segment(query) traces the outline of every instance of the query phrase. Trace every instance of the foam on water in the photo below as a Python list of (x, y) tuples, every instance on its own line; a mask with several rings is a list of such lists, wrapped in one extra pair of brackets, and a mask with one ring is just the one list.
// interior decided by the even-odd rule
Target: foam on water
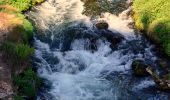
[(154, 81), (149, 79), (146, 79), (140, 82), (140, 83), (133, 87), (134, 92), (136, 90), (138, 90), (143, 89), (149, 87), (150, 86), (154, 86), (155, 84), (155, 82)]
[[(83, 39), (79, 39), (81, 40), (75, 40), (72, 44), (72, 49), (73, 50), (64, 52), (65, 53), (58, 51), (53, 51), (49, 50), (49, 47), (45, 44), (39, 42), (41, 41), (36, 40), (36, 49), (37, 47), (36, 54), (37, 58), (41, 59), (41, 64), (43, 65), (39, 65), (39, 75), (44, 78), (51, 82), (52, 82), (52, 88), (49, 92), (50, 94), (54, 96), (55, 100), (94, 100), (92, 99), (99, 100), (103, 100), (101, 99), (108, 100), (116, 100), (124, 97), (120, 97), (120, 94), (126, 90), (122, 89), (122, 91), (117, 84), (115, 89), (114, 81), (113, 83), (105, 79), (104, 77), (114, 72), (119, 72), (126, 73), (130, 70), (130, 66), (132, 62), (132, 59), (138, 57), (132, 53), (127, 55), (122, 55), (122, 52), (118, 50), (113, 52), (110, 51), (112, 51), (110, 47), (109, 48), (110, 43), (99, 40), (97, 42), (99, 50), (93, 53), (84, 49), (84, 46), (87, 45), (85, 40)], [(55, 65), (52, 63), (54, 67), (51, 66), (51, 63), (46, 61), (47, 59), (42, 57), (46, 55), (51, 55), (57, 59), (59, 59), (59, 62)], [(43, 51), (46, 50), (46, 52)], [(53, 60), (55, 59), (50, 59)]]
[(90, 18), (82, 14), (84, 8), (83, 7), (83, 2), (82, 2), (79, 0), (47, 0), (46, 2), (41, 5), (34, 8), (33, 9), (32, 11), (28, 12), (28, 14), (27, 14), (31, 20), (35, 23), (35, 25), (37, 28), (37, 30), (42, 30), (39, 32), (44, 32), (45, 34), (48, 30), (48, 33), (52, 34), (51, 36), (51, 40), (53, 40), (55, 34), (56, 34), (63, 30), (64, 29), (62, 28), (67, 26), (67, 24), (72, 23), (73, 26), (77, 25), (77, 24), (82, 22), (87, 25), (85, 26), (92, 27), (92, 23), (90, 22)]
[[(118, 68), (114, 68), (120, 64), (119, 60), (115, 58), (115, 62), (110, 62), (109, 57), (104, 57), (104, 52), (105, 53), (109, 52), (108, 51), (108, 50), (102, 52), (103, 54), (99, 54), (101, 53), (100, 52), (93, 54), (87, 51), (83, 50), (72, 50), (74, 51), (70, 51), (66, 52), (64, 56), (63, 56), (62, 52), (53, 52), (55, 57), (56, 56), (58, 57), (60, 61), (56, 66), (58, 69), (59, 67), (58, 71), (53, 70), (51, 74), (49, 71), (47, 71), (48, 64), (44, 63), (41, 63), (45, 66), (41, 66), (41, 70), (39, 68), (40, 76), (45, 78), (49, 81), (52, 82), (52, 89), (48, 92), (52, 95), (53, 95), (56, 100), (93, 100), (91, 99), (99, 100), (103, 98), (103, 99), (107, 100), (111, 100), (115, 97), (115, 100), (118, 99), (114, 96), (116, 96), (119, 94), (114, 94), (112, 88), (111, 88), (113, 84), (110, 82), (102, 78), (100, 78), (100, 74), (101, 72), (106, 70), (111, 71), (116, 71), (115, 69), (118, 71), (122, 71)], [(36, 55), (40, 58), (42, 58), (42, 57), (40, 54)], [(80, 67), (83, 67), (84, 65), (84, 69), (80, 70)], [(43, 61), (45, 60), (40, 60)], [(74, 62), (77, 61), (79, 62)], [(114, 65), (111, 64), (113, 63)]]
[[(130, 98), (129, 94), (126, 89), (126, 88), (121, 85), (123, 82), (118, 83), (118, 80), (110, 81), (105, 78), (106, 77), (114, 72), (117, 72), (125, 74), (129, 74), (131, 62), (135, 59), (147, 59), (156, 60), (155, 56), (152, 54), (150, 45), (146, 45), (146, 50), (144, 47), (141, 51), (145, 53), (138, 52), (135, 54), (130, 47), (133, 46), (127, 43), (131, 40), (137, 41), (137, 43), (140, 42), (141, 37), (136, 37), (134, 34), (134, 30), (129, 28), (128, 25), (133, 20), (129, 19), (124, 19), (123, 20), (121, 16), (117, 16), (109, 13), (103, 13), (103, 18), (96, 19), (91, 21), (89, 17), (82, 15), (83, 7), (83, 3), (79, 0), (48, 0), (40, 6), (37, 7), (27, 14), (29, 18), (33, 20), (36, 25), (37, 29), (45, 32), (45, 34), (50, 33), (54, 35), (61, 31), (66, 29), (67, 27), (79, 25), (80, 23), (84, 23), (89, 29), (93, 29), (93, 23), (97, 20), (105, 20), (109, 25), (109, 29), (114, 32), (118, 32), (125, 36), (126, 39), (119, 44), (118, 49), (112, 50), (108, 41), (104, 39), (98, 39), (96, 42), (97, 47), (97, 51), (91, 52), (93, 51), (86, 49), (89, 44), (89, 39), (76, 39), (72, 41), (70, 50), (64, 52), (59, 49), (52, 49), (51, 45), (45, 41), (41, 41), (38, 36), (35, 37), (35, 41), (34, 45), (36, 49), (35, 54), (35, 58), (40, 60), (35, 62), (37, 66), (39, 76), (44, 78), (52, 84), (51, 89), (47, 91), (44, 95), (50, 94), (54, 100), (112, 100), (125, 99)], [(54, 41), (54, 36), (50, 37), (47, 37)], [(48, 100), (48, 96), (45, 96), (47, 100)], [(41, 97), (38, 98), (41, 100)]]
[[(119, 16), (109, 13), (105, 12), (107, 13), (103, 13), (102, 16), (104, 18), (97, 19), (100, 20), (105, 20), (109, 25), (109, 30), (112, 30), (114, 32), (118, 32), (122, 34), (123, 35), (128, 39), (128, 37), (130, 37), (134, 36), (134, 30), (129, 28), (128, 25), (128, 24), (133, 22), (133, 21), (130, 17), (126, 19), (122, 19), (122, 16), (124, 15), (120, 14)], [(125, 14), (124, 16), (126, 16)]]

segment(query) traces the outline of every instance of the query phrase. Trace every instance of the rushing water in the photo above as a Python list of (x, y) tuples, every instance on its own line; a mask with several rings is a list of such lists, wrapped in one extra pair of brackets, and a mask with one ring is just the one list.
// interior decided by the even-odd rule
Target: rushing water
[[(35, 57), (34, 61), (37, 68), (39, 76), (45, 79), (44, 83), (45, 83), (37, 97), (38, 100), (168, 100), (167, 94), (160, 92), (155, 89), (155, 84), (150, 77), (142, 78), (135, 78), (131, 73), (131, 64), (134, 59), (142, 59), (151, 63), (154, 64), (157, 59), (158, 59), (153, 51), (154, 47), (145, 39), (142, 36), (136, 35), (134, 30), (128, 27), (129, 23), (133, 22), (130, 17), (124, 19), (124, 15), (127, 10), (121, 13), (117, 16), (108, 12), (102, 13), (102, 18), (97, 17), (95, 18), (91, 18), (84, 15), (82, 13), (84, 9), (83, 4), (80, 0), (48, 0), (44, 3), (36, 7), (26, 15), (33, 21), (36, 27), (36, 31), (34, 45), (36, 50), (35, 53)], [(98, 20), (105, 20), (109, 25), (109, 31), (121, 33), (125, 38), (123, 41), (111, 48), (111, 43), (104, 38), (98, 38), (96, 42), (97, 50), (95, 51), (90, 47), (91, 43), (89, 39), (84, 37), (92, 35), (98, 36), (97, 35), (94, 25)], [(115, 1), (108, 0), (108, 2), (117, 2)]]

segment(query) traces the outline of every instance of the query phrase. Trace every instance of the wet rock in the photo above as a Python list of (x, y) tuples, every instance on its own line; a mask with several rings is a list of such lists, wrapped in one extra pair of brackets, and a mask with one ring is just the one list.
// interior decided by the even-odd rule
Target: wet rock
[(122, 41), (122, 39), (124, 39), (123, 35), (121, 35), (121, 34), (117, 32), (113, 32), (109, 30), (108, 29), (109, 26), (107, 22), (102, 20), (98, 22), (97, 22), (95, 26), (96, 26), (97, 30), (97, 32), (96, 32), (100, 37), (104, 37), (105, 38), (113, 45), (114, 45)]
[(132, 65), (132, 69), (134, 73), (134, 75), (139, 76), (148, 76), (149, 74), (146, 70), (146, 68), (150, 65), (147, 65), (144, 61), (140, 60), (136, 60), (134, 61), (133, 61)]
[(107, 30), (109, 26), (107, 22), (103, 21), (101, 21), (95, 24), (96, 28), (100, 30), (103, 29)]
[(165, 78), (160, 78), (159, 74), (154, 70), (153, 69), (152, 67), (147, 67), (146, 70), (152, 77), (154, 81), (160, 90), (170, 90), (170, 73), (166, 75), (169, 77)]
[(99, 33), (101, 37), (105, 37), (112, 45), (114, 45), (122, 41), (124, 38), (121, 34), (112, 32), (113, 31), (107, 30), (100, 30)]

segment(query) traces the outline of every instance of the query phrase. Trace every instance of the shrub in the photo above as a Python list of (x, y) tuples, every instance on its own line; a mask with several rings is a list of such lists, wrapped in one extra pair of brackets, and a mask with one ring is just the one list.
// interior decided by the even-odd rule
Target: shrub
[(14, 85), (18, 87), (18, 89), (17, 89), (19, 93), (18, 95), (25, 96), (29, 97), (31, 99), (35, 99), (36, 93), (36, 92), (40, 86), (41, 84), (41, 79), (37, 77), (36, 73), (30, 68), (27, 69), (27, 70), (22, 73), (18, 75), (13, 78), (14, 82)]

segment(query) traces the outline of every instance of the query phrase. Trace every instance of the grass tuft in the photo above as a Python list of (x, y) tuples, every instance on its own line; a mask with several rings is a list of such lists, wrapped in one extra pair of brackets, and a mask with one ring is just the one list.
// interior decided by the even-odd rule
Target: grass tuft
[(41, 85), (41, 79), (37, 77), (36, 73), (30, 68), (27, 69), (27, 70), (20, 74), (14, 77), (14, 85), (16, 85), (18, 87), (19, 93), (17, 97), (22, 100), (23, 99), (19, 96), (25, 96), (29, 97), (30, 100), (36, 99), (35, 98), (36, 92)]

